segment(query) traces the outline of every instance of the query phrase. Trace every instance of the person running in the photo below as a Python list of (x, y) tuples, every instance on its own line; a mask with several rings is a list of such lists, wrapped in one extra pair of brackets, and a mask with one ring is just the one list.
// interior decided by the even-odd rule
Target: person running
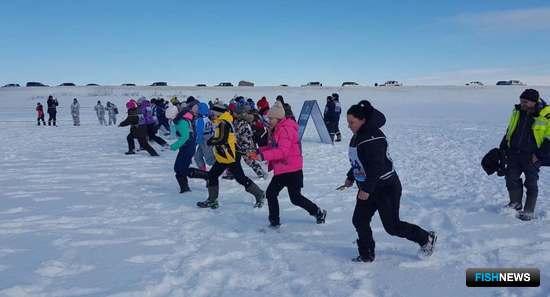
[(197, 202), (197, 206), (201, 208), (218, 208), (219, 183), (218, 178), (226, 169), (232, 173), (236, 181), (244, 187), (246, 191), (254, 196), (256, 201), (254, 207), (262, 208), (265, 198), (265, 193), (251, 180), (244, 173), (240, 163), (241, 156), (236, 150), (236, 139), (232, 125), (233, 119), (225, 106), (217, 104), (212, 107), (215, 129), (214, 136), (207, 141), (208, 145), (213, 146), (213, 150), (216, 161), (208, 173), (208, 198), (204, 201)]
[(357, 243), (359, 255), (352, 261), (361, 262), (373, 262), (375, 258), (375, 244), (370, 224), (373, 216), (377, 210), (384, 228), (388, 234), (404, 238), (417, 243), (420, 247), (420, 255), (429, 256), (433, 253), (437, 237), (434, 231), (429, 232), (413, 224), (401, 220), (399, 216), (400, 200), (402, 192), (402, 187), (388, 152), (388, 145), (385, 135), (380, 129), (385, 123), (385, 116), (371, 105), (369, 101), (363, 100), (349, 108), (347, 112), (348, 125), (353, 134), (349, 147), (349, 159), (352, 167), (348, 172), (344, 185), (337, 189), (341, 190), (352, 186), (355, 182), (359, 188), (356, 198), (356, 203), (352, 221), (358, 235)]
[(284, 108), (281, 102), (276, 102), (271, 108), (268, 113), (269, 122), (272, 132), (268, 147), (260, 147), (259, 153), (253, 152), (248, 153), (250, 158), (256, 160), (264, 160), (268, 162), (269, 169), (274, 171), (274, 175), (266, 191), (266, 195), (268, 202), (269, 214), (268, 218), (271, 228), (278, 228), (280, 225), (278, 195), (283, 188), (287, 188), (291, 203), (304, 209), (312, 216), (316, 218), (317, 225), (325, 223), (327, 211), (322, 209), (310, 200), (302, 195), (301, 190), (303, 187), (303, 158), (300, 145), (298, 131), (298, 125), (293, 118), (286, 117)]
[(138, 106), (136, 100), (130, 99), (126, 104), (128, 115), (126, 119), (119, 124), (119, 127), (122, 127), (130, 125), (130, 132), (127, 137), (128, 148), (128, 152), (124, 153), (127, 155), (131, 155), (135, 154), (135, 146), (134, 139), (137, 138), (140, 145), (144, 149), (152, 156), (159, 156), (157, 152), (151, 147), (147, 140), (147, 131), (145, 126), (139, 124)]

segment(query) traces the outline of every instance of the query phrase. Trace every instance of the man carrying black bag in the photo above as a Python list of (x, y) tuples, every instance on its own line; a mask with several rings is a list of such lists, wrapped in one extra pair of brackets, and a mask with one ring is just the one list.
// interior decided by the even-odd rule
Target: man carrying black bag
[[(534, 211), (538, 194), (538, 188), (539, 170), (540, 166), (547, 162), (550, 151), (550, 107), (540, 97), (538, 91), (531, 89), (526, 89), (520, 96), (520, 104), (516, 104), (509, 121), (507, 131), (500, 144), (500, 150), (505, 152), (506, 158), (506, 169), (505, 173), (506, 185), (509, 195), (510, 200), (507, 207), (518, 211), (517, 217), (522, 220), (528, 221), (534, 218)], [(523, 185), (526, 189), (526, 196), (525, 205), (522, 204), (523, 196)], [(523, 173), (525, 176), (525, 182), (520, 178)]]

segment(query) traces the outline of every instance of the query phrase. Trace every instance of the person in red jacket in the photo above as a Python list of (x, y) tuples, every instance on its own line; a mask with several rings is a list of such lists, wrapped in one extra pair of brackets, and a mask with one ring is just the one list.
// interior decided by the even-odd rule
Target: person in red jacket
[(269, 146), (260, 148), (260, 153), (251, 152), (247, 155), (254, 160), (266, 160), (268, 163), (268, 169), (274, 171), (274, 175), (266, 191), (266, 197), (268, 201), (270, 226), (277, 229), (280, 225), (278, 195), (283, 188), (287, 188), (292, 203), (304, 209), (311, 215), (315, 217), (317, 224), (321, 224), (325, 223), (327, 211), (319, 207), (300, 193), (303, 186), (303, 159), (299, 140), (298, 129), (298, 125), (294, 119), (286, 117), (284, 107), (280, 102), (276, 102), (269, 111), (268, 116), (272, 130)]
[(40, 122), (41, 120), (44, 126), (46, 125), (44, 117), (44, 110), (42, 104), (39, 102), (38, 101), (36, 109), (37, 113), (37, 125), (40, 126)]

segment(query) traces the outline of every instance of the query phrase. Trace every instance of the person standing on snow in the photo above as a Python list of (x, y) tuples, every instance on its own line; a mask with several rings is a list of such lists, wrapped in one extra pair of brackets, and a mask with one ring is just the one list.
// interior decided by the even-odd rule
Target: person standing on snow
[(79, 118), (80, 110), (80, 105), (76, 97), (75, 99), (74, 97), (73, 102), (71, 105), (71, 113), (73, 120), (73, 125), (76, 126), (80, 126), (80, 116)]
[(355, 181), (359, 189), (356, 198), (356, 203), (352, 221), (358, 235), (357, 243), (359, 255), (352, 260), (359, 262), (373, 262), (375, 258), (375, 243), (370, 225), (372, 217), (377, 210), (384, 228), (388, 234), (408, 239), (420, 245), (420, 253), (425, 256), (430, 256), (433, 252), (437, 237), (434, 231), (428, 232), (416, 225), (403, 221), (399, 217), (399, 211), (402, 188), (399, 178), (393, 167), (393, 163), (388, 154), (388, 145), (385, 135), (380, 129), (385, 123), (385, 116), (379, 111), (372, 107), (369, 101), (364, 100), (350, 107), (347, 112), (348, 125), (353, 134), (349, 148), (349, 158), (351, 166), (344, 185), (338, 188), (342, 190), (347, 187), (351, 187)]
[(217, 104), (212, 107), (215, 129), (214, 136), (207, 141), (208, 145), (213, 146), (213, 150), (216, 161), (208, 173), (208, 198), (204, 201), (198, 202), (197, 206), (201, 208), (218, 208), (219, 183), (218, 178), (226, 169), (230, 171), (238, 183), (245, 187), (246, 191), (254, 196), (256, 201), (254, 207), (262, 208), (265, 198), (265, 194), (250, 178), (246, 177), (240, 163), (241, 156), (236, 150), (236, 138), (232, 126), (233, 118), (227, 110), (225, 106)]
[(102, 102), (98, 100), (96, 105), (94, 108), (95, 111), (100, 125), (106, 125), (105, 114), (105, 107), (100, 103)]
[(336, 142), (340, 142), (341, 140), (341, 133), (339, 128), (339, 124), (341, 113), (341, 105), (339, 101), (339, 94), (335, 93), (334, 92), (331, 96), (335, 105), (335, 111), (336, 115), (335, 126)]
[(48, 98), (47, 103), (47, 107), (48, 107), (47, 111), (49, 116), (48, 122), (48, 126), (51, 126), (52, 120), (53, 122), (53, 126), (56, 126), (56, 118), (58, 102), (51, 94)]
[(112, 103), (108, 101), (106, 105), (106, 109), (108, 114), (108, 125), (116, 125), (116, 115), (118, 114), (118, 110), (115, 104)]
[(272, 132), (269, 145), (266, 147), (261, 147), (258, 154), (254, 152), (249, 153), (249, 158), (260, 161), (264, 160), (268, 162), (269, 170), (274, 170), (274, 175), (266, 191), (266, 195), (268, 202), (270, 227), (277, 228), (280, 226), (278, 196), (281, 190), (285, 187), (287, 188), (291, 203), (304, 209), (312, 216), (316, 218), (317, 225), (325, 223), (327, 211), (319, 207), (300, 193), (303, 186), (303, 158), (300, 145), (298, 133), (298, 124), (291, 118), (286, 117), (284, 107), (280, 102), (276, 102), (269, 111), (268, 116)]
[[(509, 122), (507, 131), (502, 140), (500, 146), (500, 150), (504, 152), (506, 157), (506, 167), (505, 174), (506, 186), (509, 193), (509, 200), (508, 207), (518, 211), (517, 217), (522, 220), (528, 221), (534, 218), (534, 211), (538, 194), (538, 189), (539, 169), (542, 164), (542, 161), (550, 157), (550, 108), (545, 101), (540, 98), (538, 91), (531, 89), (526, 89), (520, 96), (520, 103), (514, 106)], [(526, 189), (526, 198), (525, 205), (522, 207), (523, 193), (523, 189), (524, 185)], [(525, 176), (524, 183), (521, 178), (522, 172)]]
[(36, 107), (37, 115), (37, 125), (40, 126), (40, 121), (42, 121), (44, 127), (46, 124), (44, 116), (44, 112), (42, 104), (39, 102), (38, 102)]

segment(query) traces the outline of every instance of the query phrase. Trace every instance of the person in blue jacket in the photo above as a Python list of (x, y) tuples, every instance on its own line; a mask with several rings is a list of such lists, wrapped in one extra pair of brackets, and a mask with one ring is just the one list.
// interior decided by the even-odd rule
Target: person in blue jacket
[(195, 162), (197, 166), (200, 170), (206, 171), (206, 165), (212, 166), (214, 163), (214, 156), (211, 147), (207, 145), (207, 142), (214, 134), (212, 123), (209, 118), (209, 114), (210, 112), (209, 107), (206, 103), (200, 102), (198, 109), (198, 114), (195, 120), (196, 138), (196, 151), (194, 157)]

